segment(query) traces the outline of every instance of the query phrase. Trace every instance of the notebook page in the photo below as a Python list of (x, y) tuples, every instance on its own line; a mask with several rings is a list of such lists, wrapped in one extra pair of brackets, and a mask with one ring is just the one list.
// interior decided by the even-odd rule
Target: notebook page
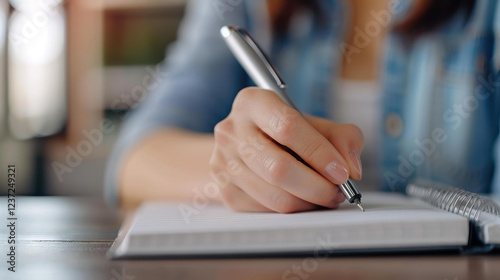
[(486, 244), (495, 244), (500, 245), (500, 217), (487, 213), (482, 213), (479, 226), (481, 231), (480, 236), (481, 240)]
[(346, 203), (334, 210), (313, 211), (290, 214), (266, 213), (240, 213), (232, 211), (221, 205), (212, 205), (203, 209), (196, 215), (191, 215), (188, 220), (183, 216), (178, 203), (147, 202), (138, 210), (136, 219), (129, 232), (130, 246), (144, 253), (148, 250), (156, 253), (170, 250), (196, 253), (203, 250), (224, 252), (234, 250), (256, 251), (269, 250), (304, 250), (317, 244), (320, 237), (326, 240), (335, 235), (335, 248), (371, 248), (379, 246), (390, 247), (396, 246), (466, 244), (468, 235), (468, 222), (463, 217), (439, 210), (418, 200), (407, 198), (398, 194), (366, 193), (363, 198), (363, 204), (367, 211), (362, 213), (356, 206)]
[[(500, 245), (500, 217), (483, 211), (480, 215), (480, 219), (476, 225), (479, 229), (479, 237), (484, 244), (489, 244)], [(500, 196), (489, 196), (493, 201), (499, 205), (500, 205)]]
[[(139, 216), (134, 224), (132, 232), (136, 234), (149, 234), (169, 232), (204, 231), (239, 229), (243, 230), (273, 227), (297, 227), (297, 225), (310, 226), (315, 226), (327, 224), (336, 225), (372, 223), (377, 221), (409, 219), (418, 220), (422, 218), (421, 212), (416, 210), (428, 209), (438, 216), (447, 217), (451, 216), (444, 211), (434, 212), (435, 208), (415, 199), (409, 199), (398, 194), (388, 194), (370, 193), (364, 195), (363, 203), (367, 212), (362, 212), (355, 206), (346, 202), (341, 205), (338, 209), (295, 213), (291, 214), (267, 213), (244, 213), (231, 211), (222, 205), (211, 205), (201, 210), (198, 215), (183, 216), (181, 207), (179, 203), (149, 202), (142, 206), (139, 211)], [(396, 209), (402, 211), (394, 211)]]

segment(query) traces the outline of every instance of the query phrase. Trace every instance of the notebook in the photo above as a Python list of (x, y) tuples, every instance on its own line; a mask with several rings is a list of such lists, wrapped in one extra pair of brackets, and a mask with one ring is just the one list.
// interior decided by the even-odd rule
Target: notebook
[[(109, 252), (111, 258), (187, 257), (226, 256), (281, 255), (308, 254), (324, 252), (329, 253), (385, 252), (419, 250), (438, 250), (449, 249), (460, 250), (468, 247), (471, 238), (470, 234), (475, 234), (470, 225), (471, 218), (439, 208), (423, 198), (421, 191), (419, 199), (394, 193), (367, 193), (363, 195), (363, 204), (367, 212), (362, 212), (354, 205), (343, 203), (338, 209), (303, 212), (290, 214), (268, 213), (244, 213), (231, 211), (222, 205), (215, 204), (209, 205), (195, 214), (187, 215), (181, 211), (183, 204), (170, 202), (147, 202), (137, 209), (133, 217), (124, 225)], [(496, 214), (487, 212), (488, 216), (481, 215), (483, 220), (481, 228), (485, 230), (481, 236), (488, 248), (496, 244), (500, 244), (500, 219)]]

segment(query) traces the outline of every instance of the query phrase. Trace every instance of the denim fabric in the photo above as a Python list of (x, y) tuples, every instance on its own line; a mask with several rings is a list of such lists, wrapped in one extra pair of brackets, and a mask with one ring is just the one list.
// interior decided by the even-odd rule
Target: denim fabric
[[(379, 129), (382, 140), (378, 188), (388, 190), (401, 191), (408, 181), (417, 177), (446, 183), (477, 192), (500, 192), (499, 165), (496, 164), (500, 151), (497, 139), (500, 107), (497, 76), (500, 59), (497, 51), (496, 36), (499, 32), (500, 21), (496, 15), (500, 7), (494, 0), (478, 0), (470, 18), (466, 22), (464, 13), (459, 13), (441, 28), (415, 39), (393, 32), (387, 37), (380, 71), (383, 91), (383, 109)], [(125, 122), (119, 140), (109, 161), (105, 183), (105, 192), (109, 201), (117, 202), (117, 175), (124, 158), (137, 143), (159, 128), (172, 126), (211, 134), (214, 126), (230, 112), (232, 102), (239, 90), (252, 84), (219, 35), (220, 26), (234, 24), (247, 28), (269, 55), (288, 85), (290, 95), (301, 111), (317, 116), (329, 118), (332, 112), (328, 107), (338, 70), (343, 57), (356, 55), (364, 45), (352, 46), (343, 41), (349, 9), (345, 1), (319, 1), (323, 17), (318, 17), (306, 12), (295, 15), (287, 35), (271, 36), (265, 0), (238, 1), (234, 0), (195, 0), (189, 2), (186, 15), (180, 28), (178, 40), (167, 52), (163, 70), (169, 74)], [(383, 11), (373, 11), (370, 26), (359, 27), (361, 37), (370, 40), (377, 30), (376, 25), (384, 25), (387, 14), (394, 19), (401, 18), (407, 9), (409, 1), (395, 1)]]

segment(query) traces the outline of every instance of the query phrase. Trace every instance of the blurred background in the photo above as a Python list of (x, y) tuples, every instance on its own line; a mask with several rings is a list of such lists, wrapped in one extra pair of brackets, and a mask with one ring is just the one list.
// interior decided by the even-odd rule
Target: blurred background
[[(7, 164), (15, 164), (17, 169), (17, 194), (32, 195), (72, 195), (101, 196), (106, 159), (110, 153), (122, 122), (127, 116), (127, 112), (146, 96), (148, 92), (165, 73), (157, 70), (157, 65), (163, 60), (166, 47), (175, 40), (176, 32), (184, 11), (186, 0), (0, 0), (0, 168), (0, 182), (6, 182)], [(0, 188), (0, 194), (5, 194), (8, 188)]]

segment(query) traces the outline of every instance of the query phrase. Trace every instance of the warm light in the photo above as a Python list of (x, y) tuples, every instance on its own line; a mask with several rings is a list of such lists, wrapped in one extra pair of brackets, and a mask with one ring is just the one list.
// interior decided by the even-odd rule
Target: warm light
[[(58, 132), (64, 124), (66, 111), (66, 61), (65, 45), (66, 37), (64, 12), (60, 6), (41, 6), (41, 1), (18, 1), (11, 1), (14, 7), (19, 7), (21, 11), (15, 11), (10, 19), (8, 50), (9, 74), (9, 127), (14, 136), (21, 139), (25, 139), (37, 136), (47, 136)], [(47, 1), (53, 4), (58, 1)], [(38, 3), (35, 7), (33, 3)]]
[(5, 69), (6, 71), (5, 64), (6, 62), (5, 53), (6, 33), (7, 25), (8, 3), (5, 1), (0, 1), (0, 140), (4, 136), (6, 125), (5, 118), (6, 98)]

